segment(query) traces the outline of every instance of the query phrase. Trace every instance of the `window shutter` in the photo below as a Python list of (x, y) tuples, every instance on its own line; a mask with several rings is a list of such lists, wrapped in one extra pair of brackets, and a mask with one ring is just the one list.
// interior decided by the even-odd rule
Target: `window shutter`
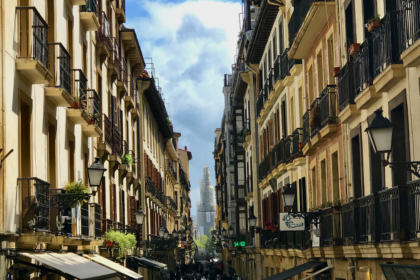
[(268, 124), (269, 130), (268, 128), (269, 134), (269, 148), (270, 152), (271, 150), (274, 146), (274, 139), (275, 135), (273, 131), (273, 121), (274, 120), (270, 119)]
[(283, 138), (286, 138), (287, 134), (287, 118), (286, 109), (286, 105), (285, 101), (282, 101), (281, 107), (282, 111), (282, 118), (283, 134)]
[(137, 205), (136, 201), (135, 196), (130, 196), (130, 220), (132, 229), (137, 228), (136, 218), (135, 217)]
[(300, 212), (306, 212), (306, 186), (305, 177), (299, 179), (299, 184), (300, 202)]

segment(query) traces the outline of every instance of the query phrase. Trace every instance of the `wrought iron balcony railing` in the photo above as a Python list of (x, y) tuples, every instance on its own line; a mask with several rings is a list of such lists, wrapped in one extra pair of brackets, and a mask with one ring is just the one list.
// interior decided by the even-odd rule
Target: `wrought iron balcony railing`
[(50, 183), (35, 177), (31, 178), (18, 178), (18, 182), (22, 196), (22, 223), (21, 227), (24, 232), (31, 232), (35, 231), (50, 232), (50, 197), (49, 193), (50, 187)]
[(338, 78), (338, 98), (339, 110), (340, 112), (347, 106), (351, 104), (355, 104), (354, 99), (355, 92), (354, 89), (354, 80), (353, 63), (354, 62), (350, 61), (345, 65), (344, 65), (340, 72), (340, 74)]
[(359, 241), (361, 244), (366, 243), (375, 243), (379, 242), (380, 232), (380, 225), (379, 200), (377, 194), (373, 194), (366, 196), (359, 199)]
[(103, 141), (111, 147), (112, 147), (113, 143), (113, 134), (112, 123), (111, 121), (106, 114), (103, 114), (103, 124), (102, 129), (104, 133), (103, 140)]
[(87, 89), (88, 107), (88, 112), (92, 115), (94, 120), (94, 124), (100, 124), (101, 122), (101, 117), (103, 117), (99, 114), (100, 112), (100, 97), (96, 91), (97, 90), (91, 89), (89, 89), (88, 91)]
[(309, 118), (310, 130), (311, 134), (311, 138), (315, 137), (319, 131), (321, 126), (320, 107), (319, 102), (320, 104), (320, 98), (315, 98), (315, 100), (311, 103), (310, 107)]
[(303, 145), (303, 130), (302, 128), (298, 128), (293, 132), (292, 137), (292, 153), (293, 159), (304, 156), (303, 155), (302, 151)]
[(177, 203), (169, 196), (167, 197), (169, 201), (168, 204), (169, 207), (172, 211), (177, 212)]
[(176, 182), (177, 180), (177, 175), (175, 170), (172, 164), (168, 158), (166, 161), (166, 166), (167, 170), (171, 175)]
[(342, 214), (342, 235), (343, 245), (353, 245), (359, 243), (359, 221), (358, 223), (359, 212), (358, 201), (354, 200), (347, 203), (343, 204), (341, 208)]
[(303, 23), (303, 22), (307, 15), (313, 3), (313, 2), (317, 2), (319, 0), (306, 0), (302, 1), (295, 1), (296, 3), (294, 6), (293, 12), (291, 16), (290, 20), (288, 24), (289, 34), (289, 44), (290, 48), (292, 46), (295, 39), (296, 35), (299, 31)]
[(257, 116), (256, 115), (257, 119), (260, 115), (260, 113), (264, 106), (264, 97), (262, 93), (263, 93), (263, 90), (261, 90), (260, 94), (258, 96), (256, 108)]
[(165, 208), (166, 206), (166, 197), (162, 191), (156, 185), (151, 179), (150, 177), (147, 177), (147, 191), (151, 194), (158, 200), (162, 203)]
[(281, 78), (281, 57), (282, 56), (278, 55), (275, 60), (273, 66), (274, 64), (273, 69), (274, 71), (272, 76), (273, 80), (273, 86), (277, 81), (277, 80)]
[(303, 145), (306, 145), (310, 139), (310, 110), (307, 110), (303, 116), (302, 118), (303, 128)]
[(97, 0), (88, 0), (86, 4), (87, 5), (82, 6), (82, 12), (92, 12), (96, 14), (97, 16)]
[(17, 58), (31, 59), (38, 60), (48, 69), (50, 68), (49, 61), (48, 31), (49, 26), (35, 7), (16, 7), (18, 19), (19, 34), (18, 43), (18, 51)]
[(401, 26), (402, 50), (406, 50), (411, 46), (419, 39), (420, 31), (420, 0), (402, 0), (400, 6), (401, 4)]
[(378, 31), (374, 33), (373, 41), (373, 45), (374, 69), (374, 77), (376, 77), (384, 71), (389, 65), (394, 64), (401, 64), (402, 62), (400, 55), (401, 52), (399, 28), (400, 27), (399, 23), (400, 11), (389, 11), (380, 22), (381, 27)]
[(114, 66), (117, 72), (118, 72), (120, 76), (122, 72), (122, 63), (121, 50), (120, 45), (117, 38), (113, 37), (111, 39), (111, 54), (110, 58), (109, 63)]
[(320, 244), (322, 247), (327, 246), (334, 246), (342, 244), (341, 234), (340, 213), (340, 207), (333, 207), (327, 208), (321, 211), (323, 218), (321, 226), (321, 237)]
[(110, 26), (108, 18), (105, 12), (102, 11), (99, 15), (100, 25), (100, 26), (97, 32), (96, 31), (97, 42), (100, 42), (104, 44), (104, 46), (108, 52), (111, 52), (112, 48), (112, 43), (110, 31)]
[(365, 89), (373, 84), (374, 75), (373, 66), (374, 65), (373, 60), (373, 38), (368, 38), (361, 44), (359, 53), (354, 57), (354, 61), (353, 65), (354, 71), (354, 88), (355, 92), (354, 97), (356, 97)]
[[(124, 84), (127, 88), (128, 92), (127, 91), (127, 95), (130, 94), (131, 91), (128, 88), (128, 69), (126, 59), (120, 55), (120, 67), (121, 71), (118, 77), (118, 81), (124, 83)], [(118, 50), (121, 51), (121, 50), (122, 49)]]
[(87, 91), (87, 81), (88, 81), (86, 77), (81, 69), (71, 69), (71, 76), (70, 80), (74, 82), (74, 84), (71, 88), (73, 89), (72, 95), (75, 100), (79, 102), (79, 108), (88, 111), (89, 105), (89, 101)]
[(326, 125), (333, 124), (337, 123), (338, 119), (337, 114), (337, 104), (336, 85), (327, 85), (324, 89), (320, 94), (320, 99), (319, 103), (320, 111), (320, 129), (324, 128)]
[(113, 154), (118, 156), (121, 157), (123, 152), (122, 140), (122, 136), (120, 132), (116, 126), (113, 129), (113, 142), (112, 146)]
[(129, 145), (127, 141), (126, 140), (122, 140), (123, 146), (123, 153), (126, 154), (130, 154)]
[(116, 0), (116, 7), (119, 8), (123, 9), (125, 13), (126, 9), (125, 4), (125, 0)]
[(49, 54), (51, 54), (50, 68), (50, 72), (53, 76), (53, 78), (47, 86), (51, 87), (62, 88), (67, 91), (68, 94), (73, 94), (72, 90), (71, 79), (71, 71), (75, 71), (70, 69), (71, 59), (71, 55), (67, 51), (64, 46), (60, 43), (48, 43), (49, 50)]

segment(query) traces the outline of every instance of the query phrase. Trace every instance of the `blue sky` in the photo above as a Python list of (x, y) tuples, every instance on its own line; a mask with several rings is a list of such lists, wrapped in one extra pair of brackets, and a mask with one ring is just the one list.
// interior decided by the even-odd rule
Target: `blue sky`
[(241, 11), (241, 0), (230, 1), (224, 0), (126, 0), (127, 27), (136, 29), (137, 35), (144, 57), (152, 57), (156, 75), (162, 88), (167, 109), (174, 127), (174, 131), (182, 133), (179, 143), (180, 148), (186, 146), (192, 152), (193, 158), (190, 162), (190, 179), (192, 187), (191, 195), (192, 205), (192, 214), (196, 215), (196, 203), (199, 199), (199, 181), (202, 176), (202, 167), (207, 164), (210, 168), (212, 183), (215, 184), (213, 152), (214, 146), (215, 128), (220, 127), (223, 108), (223, 74), (231, 72), (231, 66), (234, 61), (239, 24), (238, 16)]

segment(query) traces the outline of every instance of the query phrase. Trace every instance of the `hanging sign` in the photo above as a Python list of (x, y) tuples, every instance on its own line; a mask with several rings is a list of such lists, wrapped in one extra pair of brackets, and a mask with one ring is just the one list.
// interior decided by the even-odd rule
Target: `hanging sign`
[(305, 229), (305, 219), (300, 217), (294, 217), (288, 213), (280, 213), (279, 219), (280, 231), (304, 231)]

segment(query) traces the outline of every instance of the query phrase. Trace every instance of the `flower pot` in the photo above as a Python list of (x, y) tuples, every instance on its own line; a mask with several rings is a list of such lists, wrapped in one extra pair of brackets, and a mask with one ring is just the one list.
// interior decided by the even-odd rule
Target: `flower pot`
[(276, 232), (277, 229), (275, 228), (273, 228), (271, 229), (273, 233)]
[(375, 31), (379, 29), (380, 27), (380, 22), (375, 20), (376, 21), (373, 21), (367, 24), (366, 27), (369, 33), (370, 32)]
[(79, 108), (79, 102), (78, 101), (74, 101), (72, 104), (72, 108), (77, 109)]
[(94, 123), (94, 119), (90, 119), (89, 121), (89, 125), (93, 125)]
[(333, 71), (333, 75), (334, 77), (338, 77), (339, 76), (341, 72), (341, 68), (339, 67), (334, 67)]
[(111, 241), (107, 240), (106, 243), (107, 241), (107, 247), (113, 247), (116, 245)]
[(352, 56), (357, 55), (360, 51), (360, 44), (356, 43), (354, 44), (352, 44), (349, 49), (349, 55)]

